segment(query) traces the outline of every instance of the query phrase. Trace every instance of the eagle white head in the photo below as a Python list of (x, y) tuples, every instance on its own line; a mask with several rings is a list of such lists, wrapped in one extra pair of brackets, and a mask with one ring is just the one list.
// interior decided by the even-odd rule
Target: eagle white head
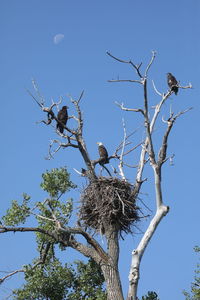
[(99, 146), (103, 146), (103, 143), (101, 142), (97, 142), (98, 147)]

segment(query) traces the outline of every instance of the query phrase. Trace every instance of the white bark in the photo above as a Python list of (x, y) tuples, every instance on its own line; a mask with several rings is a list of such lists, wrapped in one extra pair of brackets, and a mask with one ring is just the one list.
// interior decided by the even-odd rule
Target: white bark
[(137, 298), (137, 293), (138, 281), (140, 276), (139, 273), (140, 263), (144, 252), (157, 227), (160, 222), (162, 219), (167, 213), (169, 209), (167, 206), (161, 205), (163, 206), (160, 206), (151, 222), (150, 223), (148, 228), (138, 246), (132, 253), (132, 259), (130, 271), (129, 276), (129, 283), (130, 281), (128, 295), (128, 300), (136, 300)]

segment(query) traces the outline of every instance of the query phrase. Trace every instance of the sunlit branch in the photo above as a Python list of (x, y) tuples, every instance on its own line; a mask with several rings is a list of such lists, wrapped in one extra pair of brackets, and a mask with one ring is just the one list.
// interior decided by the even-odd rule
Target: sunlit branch
[(123, 167), (123, 157), (125, 146), (126, 141), (127, 137), (125, 124), (124, 119), (122, 119), (122, 123), (124, 135), (121, 149), (121, 153), (119, 157), (119, 161), (120, 161), (118, 166), (119, 170), (119, 173), (123, 180), (126, 180), (126, 178), (124, 174)]
[(146, 130), (147, 139), (148, 147), (146, 148), (149, 154), (149, 157), (152, 164), (154, 165), (156, 164), (155, 157), (154, 148), (151, 134), (152, 132), (150, 126), (149, 113), (148, 108), (148, 104), (147, 87), (147, 81), (145, 78), (144, 83), (144, 118)]
[(1, 278), (0, 279), (0, 284), (1, 284), (7, 279), (10, 277), (11, 277), (16, 274), (22, 272), (24, 272), (24, 269), (18, 269), (20, 270), (16, 270), (12, 272), (11, 272), (5, 276)]
[(36, 92), (36, 93), (38, 96), (40, 100), (40, 102), (43, 106), (45, 102), (43, 95), (42, 97), (39, 91), (39, 89), (35, 80), (33, 79), (32, 78), (32, 83), (33, 87)]
[(163, 97), (163, 94), (158, 91), (153, 80), (152, 81), (153, 87), (155, 91), (159, 96)]
[(186, 86), (182, 86), (178, 85), (179, 88), (184, 89), (188, 89), (188, 88), (192, 89), (193, 88), (191, 83), (190, 83)]
[(114, 103), (122, 109), (122, 110), (126, 111), (139, 112), (143, 114), (144, 116), (144, 111), (143, 110), (138, 108), (136, 109), (132, 108), (128, 108), (124, 107), (124, 103), (121, 103), (121, 104), (117, 102)]
[(159, 158), (158, 162), (159, 168), (166, 160), (168, 141), (168, 137), (171, 130), (173, 126), (173, 125), (177, 118), (183, 114), (184, 114), (192, 109), (192, 107), (191, 107), (187, 109), (178, 113), (174, 116), (174, 112), (173, 114), (171, 111), (169, 119), (166, 122), (163, 118), (162, 120), (168, 125), (165, 133), (163, 137), (163, 140), (162, 145), (159, 152), (158, 156)]
[(146, 68), (144, 77), (146, 78), (149, 70), (151, 66), (152, 65), (156, 55), (156, 51), (152, 51), (152, 56), (150, 61), (148, 65), (147, 64), (147, 68)]
[(128, 167), (129, 168), (137, 168), (139, 166), (137, 165), (131, 165), (124, 162), (123, 161), (123, 165)]
[(139, 80), (124, 79), (112, 79), (107, 81), (111, 83), (116, 82), (126, 82), (137, 83), (141, 84), (143, 83)]
[(74, 133), (75, 135), (78, 134), (82, 135), (83, 125), (82, 113), (80, 108), (79, 103), (81, 100), (83, 96), (84, 92), (85, 91), (82, 91), (80, 96), (78, 100), (77, 101), (75, 100), (70, 96), (70, 100), (74, 105), (78, 115), (77, 121), (78, 123), (78, 127), (76, 131), (76, 133)]

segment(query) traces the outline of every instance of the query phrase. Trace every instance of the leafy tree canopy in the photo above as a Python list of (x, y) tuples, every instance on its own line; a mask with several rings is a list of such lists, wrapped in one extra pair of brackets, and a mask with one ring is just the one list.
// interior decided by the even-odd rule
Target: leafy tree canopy
[[(13, 299), (18, 300), (30, 299), (37, 300), (80, 300), (84, 299), (93, 300), (106, 300), (106, 295), (104, 287), (104, 279), (99, 266), (90, 258), (87, 264), (81, 261), (76, 261), (73, 266), (67, 263), (63, 265), (56, 256), (56, 243), (53, 238), (40, 232), (36, 232), (39, 257), (33, 260), (32, 264), (24, 266), (25, 283), (21, 288), (13, 290)], [(39, 228), (50, 231), (55, 229), (55, 220), (58, 221), (63, 225), (67, 225), (70, 219), (73, 207), (72, 199), (63, 200), (62, 196), (71, 189), (77, 188), (70, 180), (70, 175), (66, 168), (57, 168), (42, 174), (42, 179), (41, 188), (48, 193), (48, 197), (44, 200), (31, 204), (31, 197), (24, 193), (21, 205), (17, 200), (12, 201), (11, 208), (8, 209), (6, 214), (2, 219), (2, 223), (8, 226), (13, 226), (25, 223), (28, 217), (32, 215), (36, 216)], [(60, 243), (59, 248), (64, 249)]]
[[(186, 297), (185, 299), (188, 300), (199, 300), (200, 298), (200, 265), (198, 262), (197, 267), (197, 269), (195, 271), (195, 276), (194, 281), (191, 286), (191, 293), (189, 293), (185, 291), (183, 292)], [(195, 252), (199, 254), (200, 252), (200, 247), (196, 246), (197, 247), (194, 247)]]
[(41, 265), (34, 269), (27, 267), (25, 274), (25, 278), (26, 282), (22, 288), (13, 291), (13, 299), (18, 300), (30, 299), (31, 300), (85, 300), (83, 299), (92, 300), (106, 300), (106, 296), (105, 291), (103, 286), (104, 280), (99, 267), (94, 261), (90, 259), (87, 264), (80, 261), (75, 261), (75, 267), (69, 264), (62, 265), (58, 259), (55, 258), (45, 265)]

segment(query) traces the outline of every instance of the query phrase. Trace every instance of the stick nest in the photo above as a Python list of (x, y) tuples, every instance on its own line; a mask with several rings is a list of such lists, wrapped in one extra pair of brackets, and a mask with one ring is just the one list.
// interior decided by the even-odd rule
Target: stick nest
[(121, 234), (123, 232), (127, 233), (131, 232), (131, 225), (139, 219), (138, 212), (138, 208), (136, 205), (137, 193), (132, 185), (126, 181), (117, 178), (113, 178), (99, 177), (96, 181), (90, 182), (88, 186), (83, 190), (81, 197), (81, 205), (79, 213), (79, 219), (84, 226), (89, 227), (102, 234), (106, 234), (110, 229), (116, 230)]

